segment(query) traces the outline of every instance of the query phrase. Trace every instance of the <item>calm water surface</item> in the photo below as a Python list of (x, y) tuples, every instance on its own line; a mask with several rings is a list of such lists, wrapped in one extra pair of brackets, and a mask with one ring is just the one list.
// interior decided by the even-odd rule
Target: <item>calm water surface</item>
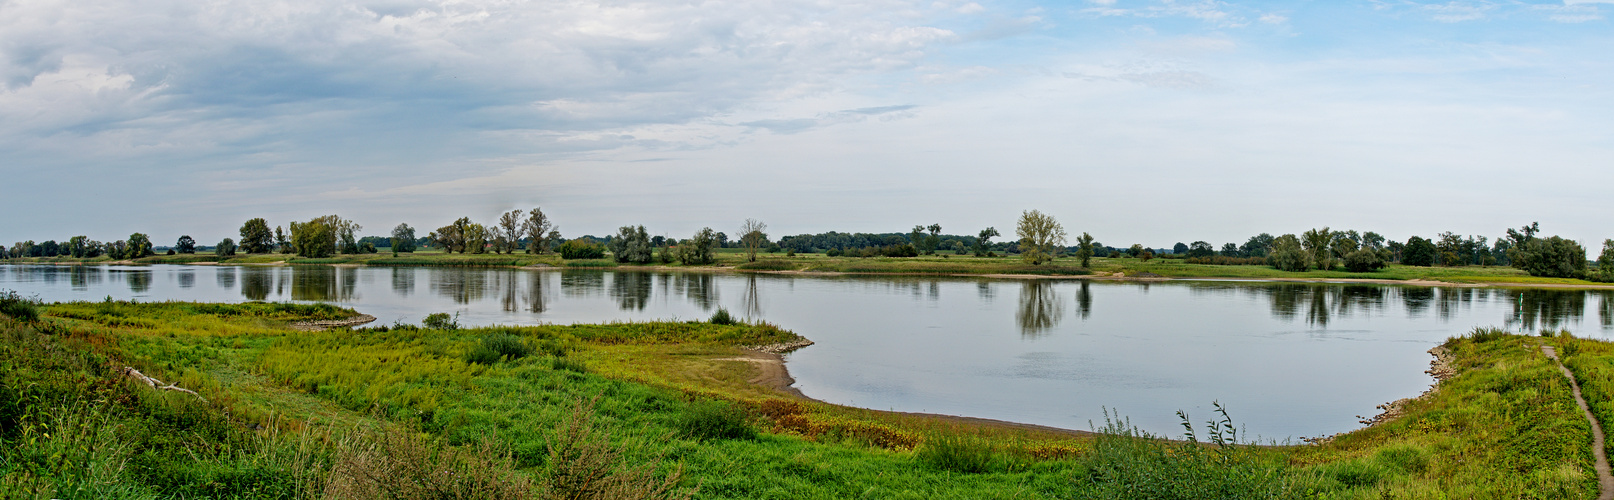
[(1274, 438), (1326, 435), (1359, 427), (1356, 416), (1373, 414), (1377, 404), (1418, 394), (1429, 385), (1427, 348), (1476, 326), (1502, 326), (1517, 330), (1568, 328), (1583, 336), (1614, 338), (1614, 296), (1606, 291), (1459, 289), (1367, 285), (1197, 281), (1148, 283), (888, 277), (793, 277), (769, 275), (411, 268), (157, 266), (0, 266), (0, 287), (51, 301), (118, 299), (232, 302), (251, 300), (332, 302), (376, 316), (380, 323), (415, 322), (430, 312), (455, 312), (464, 325), (521, 324), (705, 318), (721, 306), (736, 314), (777, 323), (818, 343), (787, 356), (788, 367), (804, 394), (824, 401), (870, 408), (963, 415), (1086, 430), (1108, 408), (1153, 433), (1180, 434), (1175, 410), (1186, 410), (1196, 423), (1209, 419), (1211, 401), (1220, 400), (1249, 433)]

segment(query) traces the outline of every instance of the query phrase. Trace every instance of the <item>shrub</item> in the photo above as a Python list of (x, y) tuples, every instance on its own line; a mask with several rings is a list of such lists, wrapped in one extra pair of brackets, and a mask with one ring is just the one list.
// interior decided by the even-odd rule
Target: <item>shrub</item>
[(1183, 259), (1184, 263), (1193, 264), (1218, 265), (1267, 265), (1267, 260), (1263, 257), (1246, 257), (1211, 256), (1207, 257), (1191, 257)]
[(449, 314), (445, 313), (433, 313), (423, 318), (422, 325), (424, 328), (438, 330), (457, 330), (460, 326), (457, 322), (457, 313), (451, 318)]
[(516, 360), (531, 354), (533, 349), (516, 336), (507, 333), (495, 332), (483, 336), (480, 345), (468, 352), (465, 357), (467, 362), (483, 364), (490, 364), (502, 360)]
[(548, 444), (548, 458), (541, 473), (542, 498), (586, 500), (602, 499), (625, 500), (689, 498), (693, 492), (676, 488), (682, 477), (682, 466), (673, 466), (665, 477), (658, 477), (658, 471), (667, 468), (659, 455), (647, 460), (630, 460), (624, 456), (627, 450), (612, 446), (609, 434), (596, 425), (593, 408), (595, 399), (578, 402), (555, 430)]
[(718, 325), (732, 325), (738, 323), (725, 308), (719, 308), (712, 316), (709, 321), (711, 324)]
[(686, 407), (682, 413), (678, 415), (676, 425), (686, 436), (700, 440), (723, 439), (749, 439), (755, 437), (755, 430), (747, 424), (745, 412), (739, 407), (726, 401), (716, 400), (712, 401), (695, 402)]
[(1507, 331), (1499, 328), (1492, 328), (1476, 327), (1468, 336), (1474, 343), (1483, 343), (1508, 338), (1512, 334)]
[(332, 469), (323, 497), (335, 499), (358, 499), (381, 498), (406, 499), (451, 498), (520, 499), (529, 497), (532, 487), (526, 476), (518, 472), (509, 453), (496, 450), (490, 439), (475, 448), (464, 450), (412, 433), (385, 433), (360, 441), (341, 450)]
[(1370, 249), (1364, 248), (1352, 252), (1346, 255), (1344, 259), (1345, 266), (1348, 271), (1355, 272), (1369, 272), (1384, 267), (1384, 263), (1376, 252)]
[(950, 435), (938, 434), (927, 437), (917, 452), (915, 457), (920, 461), (938, 469), (962, 473), (982, 473), (990, 470), (995, 460), (996, 451), (990, 442), (975, 436), (965, 435)]
[(549, 357), (549, 367), (554, 370), (561, 370), (570, 371), (578, 373), (588, 373), (587, 365), (582, 361), (564, 357)]
[(18, 320), (29, 321), (36, 321), (40, 315), (38, 299), (23, 298), (15, 291), (8, 291), (0, 292), (0, 313)]
[(587, 240), (579, 239), (573, 239), (563, 243), (556, 249), (563, 259), (571, 260), (576, 259), (598, 259), (604, 257), (604, 248)]

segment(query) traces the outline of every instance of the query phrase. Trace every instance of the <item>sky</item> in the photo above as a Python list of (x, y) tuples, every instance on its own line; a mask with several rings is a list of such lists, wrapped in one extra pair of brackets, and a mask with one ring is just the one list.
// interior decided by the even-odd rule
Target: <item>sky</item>
[(766, 222), (771, 236), (825, 232), (898, 232), (938, 222), (947, 234), (973, 234), (990, 225), (1008, 236), (1022, 210), (1039, 210), (1109, 246), (1242, 242), (1256, 233), (1298, 233), (1314, 227), (1372, 230), (1397, 240), (1446, 232), (1494, 237), (1536, 220), (1545, 232), (1578, 240), (1594, 254), (1614, 232), (1614, 24), (1614, 0), (1518, 1), (1293, 1), (1093, 0), (1087, 1), (783, 0), (627, 2), (159, 0), (115, 2), (0, 0), (0, 209), (0, 244), (84, 235), (107, 242), (141, 231), (162, 246), (185, 234), (211, 245), (256, 216), (276, 225), (336, 213), (378, 236), (405, 222), (422, 234), (462, 216), (490, 225), (503, 210), (543, 207), (566, 237), (610, 234), (623, 225), (645, 225), (651, 234), (685, 237), (706, 226), (733, 234), (747, 217)]

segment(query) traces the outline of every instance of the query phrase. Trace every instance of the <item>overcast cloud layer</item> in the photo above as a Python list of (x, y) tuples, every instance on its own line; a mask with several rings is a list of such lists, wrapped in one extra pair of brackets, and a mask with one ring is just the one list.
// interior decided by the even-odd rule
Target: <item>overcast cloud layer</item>
[(747, 216), (766, 221), (773, 236), (828, 231), (900, 232), (917, 224), (941, 223), (946, 233), (971, 234), (988, 225), (1008, 233), (1021, 209), (1040, 209), (1107, 244), (1241, 241), (1259, 231), (1278, 234), (1322, 226), (1378, 231), (1396, 239), (1445, 231), (1492, 236), (1532, 221), (1596, 249), (1614, 234), (1608, 215), (1614, 207), (1614, 34), (1611, 1), (1471, 1), (1235, 2), (1173, 0), (1064, 2), (747, 0), (734, 2), (226, 1), (87, 2), (0, 0), (0, 207), (0, 241), (64, 239), (77, 233), (108, 241), (141, 230), (163, 245), (186, 233), (210, 245), (255, 216), (279, 225), (333, 212), (355, 220), (375, 235), (405, 221), (424, 232), (464, 215), (488, 223), (502, 210), (543, 206), (567, 236), (606, 234), (627, 223), (681, 238), (705, 225), (732, 233)]

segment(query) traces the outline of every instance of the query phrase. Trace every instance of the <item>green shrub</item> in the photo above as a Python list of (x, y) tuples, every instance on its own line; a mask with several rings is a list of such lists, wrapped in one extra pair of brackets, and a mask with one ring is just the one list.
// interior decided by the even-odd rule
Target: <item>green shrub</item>
[(716, 325), (732, 325), (738, 323), (725, 308), (720, 308), (711, 316), (709, 323)]
[(686, 436), (700, 440), (723, 439), (749, 439), (755, 436), (755, 430), (747, 424), (745, 411), (735, 405), (725, 401), (712, 400), (692, 402), (677, 417), (676, 425)]
[(483, 336), (480, 344), (465, 355), (465, 360), (470, 363), (489, 364), (503, 360), (513, 361), (530, 355), (533, 349), (518, 337), (507, 333), (493, 332)]
[(604, 257), (605, 249), (601, 246), (590, 241), (579, 239), (573, 239), (563, 243), (556, 249), (563, 259), (571, 260), (576, 259), (598, 259)]
[(457, 313), (452, 317), (446, 313), (433, 313), (423, 318), (422, 325), (424, 328), (438, 330), (457, 330), (460, 326), (457, 322)]
[(39, 303), (37, 299), (25, 298), (16, 292), (8, 290), (0, 293), (0, 313), (18, 320), (27, 321), (36, 321), (40, 315), (39, 308)]
[(1474, 343), (1482, 343), (1509, 338), (1512, 334), (1505, 330), (1498, 328), (1494, 328), (1476, 327), (1468, 336)]
[(578, 373), (587, 373), (588, 371), (586, 364), (583, 361), (564, 357), (549, 357), (549, 365), (551, 369), (556, 370), (572, 371)]
[(942, 470), (963, 473), (981, 473), (988, 472), (996, 459), (996, 451), (990, 442), (975, 436), (964, 435), (936, 434), (928, 437), (916, 453), (916, 459), (930, 466)]

